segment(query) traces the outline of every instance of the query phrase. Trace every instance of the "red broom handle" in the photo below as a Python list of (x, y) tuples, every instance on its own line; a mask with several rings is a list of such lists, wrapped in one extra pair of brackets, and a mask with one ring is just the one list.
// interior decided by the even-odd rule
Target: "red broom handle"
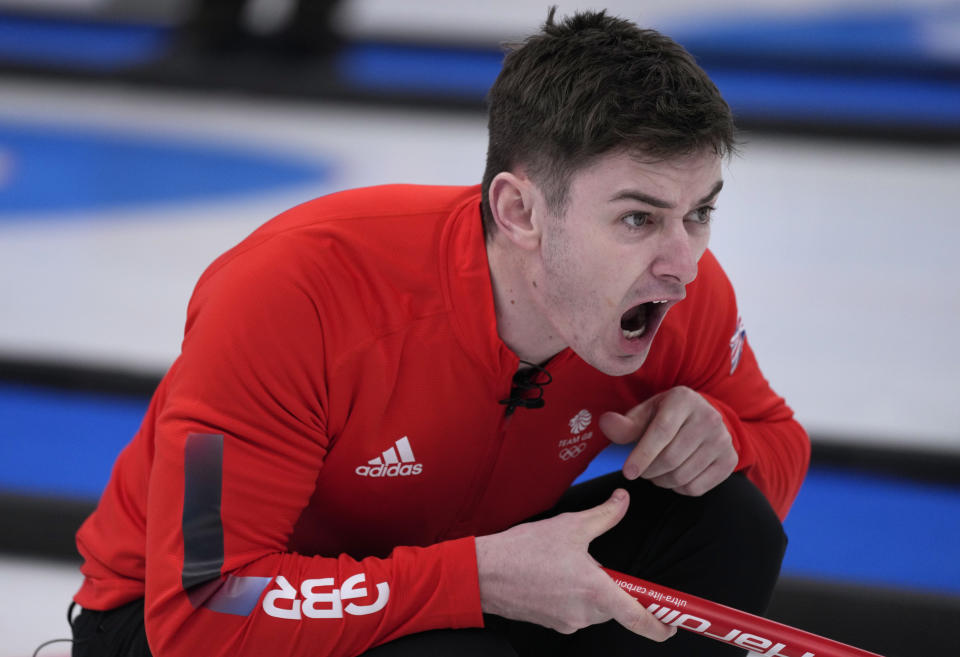
[(764, 657), (882, 657), (876, 654), (707, 600), (608, 569), (604, 569), (619, 586), (638, 600), (663, 623), (752, 651)]

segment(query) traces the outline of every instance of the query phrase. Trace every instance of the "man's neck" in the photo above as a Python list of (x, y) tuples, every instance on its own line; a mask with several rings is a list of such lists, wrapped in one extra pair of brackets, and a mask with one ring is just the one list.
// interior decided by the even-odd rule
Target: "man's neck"
[(487, 239), (486, 247), (496, 313), (497, 328), (500, 338), (521, 360), (537, 364), (545, 362), (565, 347), (552, 325), (544, 318), (532, 294), (521, 256), (503, 237), (495, 234)]

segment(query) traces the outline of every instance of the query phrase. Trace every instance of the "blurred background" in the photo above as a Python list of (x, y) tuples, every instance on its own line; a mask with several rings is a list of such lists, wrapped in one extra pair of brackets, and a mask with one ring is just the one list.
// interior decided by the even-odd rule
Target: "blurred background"
[[(484, 97), (501, 64), (501, 45), (538, 29), (548, 6), (536, 1), (247, 0), (0, 0), (0, 657), (26, 657), (43, 640), (69, 635), (65, 609), (80, 580), (72, 534), (96, 503), (117, 453), (135, 432), (154, 386), (179, 351), (187, 299), (207, 263), (270, 217), (299, 202), (343, 188), (391, 182), (470, 184), (479, 183), (486, 155)], [(671, 35), (693, 52), (730, 102), (743, 133), (743, 152), (728, 165), (711, 244), (734, 283), (748, 335), (769, 380), (793, 407), (814, 441), (812, 470), (786, 523), (790, 543), (771, 617), (890, 656), (956, 654), (960, 603), (960, 267), (954, 254), (960, 242), (960, 2), (859, 0), (610, 0), (604, 4), (559, 2), (559, 13), (601, 7)], [(592, 464), (590, 474), (617, 469), (622, 455), (611, 451)], [(40, 655), (69, 655), (69, 646), (56, 643)]]

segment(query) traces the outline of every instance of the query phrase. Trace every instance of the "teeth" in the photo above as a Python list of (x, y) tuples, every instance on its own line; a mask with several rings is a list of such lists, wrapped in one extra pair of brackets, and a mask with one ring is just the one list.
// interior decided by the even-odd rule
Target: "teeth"
[(660, 304), (667, 303), (667, 300), (655, 300), (657, 301), (653, 301), (650, 303)]
[(645, 324), (638, 329), (634, 331), (630, 331), (622, 329), (622, 332), (625, 338), (629, 340), (639, 337), (644, 333), (646, 329), (646, 325)]

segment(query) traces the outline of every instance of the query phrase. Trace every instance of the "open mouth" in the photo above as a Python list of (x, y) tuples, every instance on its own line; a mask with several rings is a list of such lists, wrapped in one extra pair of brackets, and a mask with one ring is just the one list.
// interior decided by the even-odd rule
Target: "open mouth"
[(621, 316), (620, 325), (624, 338), (631, 340), (639, 339), (646, 334), (648, 327), (655, 326), (656, 321), (662, 314), (662, 304), (667, 304), (666, 300), (645, 302), (629, 309)]

